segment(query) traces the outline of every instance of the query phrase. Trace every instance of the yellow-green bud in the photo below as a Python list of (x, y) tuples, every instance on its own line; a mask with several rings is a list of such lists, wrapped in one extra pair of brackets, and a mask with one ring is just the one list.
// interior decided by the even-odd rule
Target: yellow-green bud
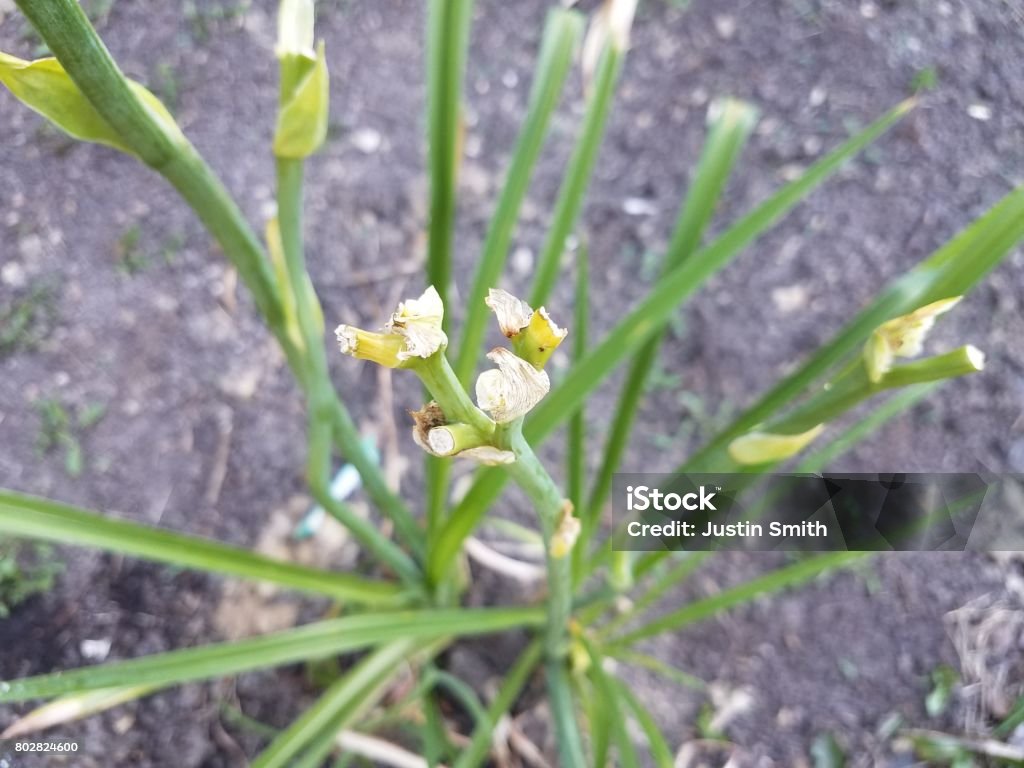
[(784, 460), (796, 454), (817, 437), (824, 430), (825, 424), (820, 424), (804, 432), (797, 434), (778, 434), (754, 431), (733, 440), (728, 447), (728, 451), (733, 460), (742, 465), (755, 465)]

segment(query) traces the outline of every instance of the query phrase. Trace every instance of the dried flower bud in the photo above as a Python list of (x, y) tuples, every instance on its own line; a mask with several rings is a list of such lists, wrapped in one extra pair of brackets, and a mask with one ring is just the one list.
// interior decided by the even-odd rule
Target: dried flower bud
[(483, 372), (478, 378), (476, 384), (476, 396), (479, 407), (488, 413), (497, 423), (507, 423), (523, 416), (537, 404), (550, 390), (550, 382), (546, 373), (504, 348), (497, 348), (488, 353), (488, 359), (497, 364), (498, 368)]
[(895, 357), (911, 358), (921, 353), (926, 336), (933, 326), (937, 317), (953, 308), (963, 297), (958, 296), (931, 303), (905, 315), (897, 317), (884, 323), (877, 328), (865, 344), (863, 356), (869, 379), (873, 383), (878, 383), (892, 367)]
[(513, 340), (513, 348), (516, 354), (529, 362), (539, 369), (543, 368), (553, 352), (566, 336), (567, 330), (559, 327), (551, 318), (543, 306), (535, 311), (524, 301), (501, 289), (490, 289), (485, 301), (487, 305), (495, 314), (502, 332), (508, 338)]
[(337, 326), (336, 335), (342, 352), (357, 358), (370, 360), (386, 367), (407, 367), (418, 360), (428, 358), (447, 345), (447, 337), (441, 327), (443, 316), (443, 305), (435, 289), (431, 286), (417, 299), (412, 299), (401, 303), (387, 324), (384, 333), (369, 332), (347, 325)]
[(580, 520), (573, 513), (573, 504), (566, 499), (562, 506), (556, 530), (552, 537), (550, 548), (552, 558), (559, 559), (569, 554), (574, 546), (581, 530)]
[(728, 447), (728, 451), (733, 460), (742, 465), (755, 465), (787, 459), (801, 450), (818, 436), (824, 430), (825, 424), (820, 424), (802, 433), (796, 434), (777, 434), (754, 431), (733, 440)]

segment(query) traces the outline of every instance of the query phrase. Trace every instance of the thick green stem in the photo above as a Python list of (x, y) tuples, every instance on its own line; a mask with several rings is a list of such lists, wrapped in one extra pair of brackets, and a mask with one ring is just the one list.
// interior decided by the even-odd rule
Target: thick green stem
[(495, 424), (485, 413), (475, 406), (455, 374), (442, 350), (431, 357), (415, 366), (414, 370), (442, 409), (449, 422), (460, 422), (472, 426), (485, 438), (490, 437), (495, 432)]
[(567, 501), (523, 436), (518, 425), (510, 431), (510, 446), (516, 457), (516, 461), (507, 467), (513, 478), (528, 495), (536, 508), (540, 519), (545, 543), (548, 578), (548, 618), (545, 637), (545, 652), (549, 659), (562, 659), (568, 650), (568, 622), (571, 614), (573, 589), (571, 553), (556, 558), (552, 553), (552, 539), (555, 534), (560, 516)]

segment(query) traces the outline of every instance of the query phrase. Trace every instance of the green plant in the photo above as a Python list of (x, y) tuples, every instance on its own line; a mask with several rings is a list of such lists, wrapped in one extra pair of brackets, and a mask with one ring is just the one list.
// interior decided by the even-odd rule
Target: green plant
[(37, 283), (29, 286), (22, 294), (0, 304), (0, 359), (17, 351), (33, 349), (47, 334), (56, 317), (56, 307), (52, 291), (48, 286)]
[(55, 557), (52, 547), (46, 544), (25, 542), (14, 539), (0, 541), (0, 618), (5, 618), (19, 605), (34, 595), (49, 591), (53, 586), (55, 580), (62, 570), (62, 565)]
[(80, 437), (82, 433), (90, 429), (101, 420), (105, 412), (105, 406), (97, 403), (90, 404), (74, 412), (70, 411), (59, 399), (47, 398), (37, 402), (36, 407), (41, 420), (41, 424), (37, 441), (37, 449), (42, 455), (58, 448), (63, 449), (65, 470), (71, 477), (77, 477), (82, 473), (84, 466), (84, 457)]
[[(576, 250), (572, 369), (552, 388), (544, 363), (566, 334), (541, 306), (551, 295), (570, 236), (575, 234), (627, 48), (635, 1), (611, 0), (596, 13), (582, 49), (586, 105), (527, 303), (496, 288), (529, 182), (583, 33), (584, 19), (574, 10), (552, 9), (543, 33), (528, 110), (468, 292), (463, 327), (449, 356), (455, 190), (460, 158), (461, 93), (472, 7), (470, 0), (432, 0), (429, 8), (427, 122), (431, 187), (427, 290), (397, 307), (382, 333), (341, 325), (336, 334), (344, 353), (419, 376), (431, 399), (415, 416), (417, 442), (429, 453), (423, 516), (390, 491), (329, 377), (321, 306), (304, 266), (302, 193), (306, 159), (322, 145), (328, 132), (328, 72), (324, 44), (314, 45), (312, 2), (282, 1), (279, 32), (280, 98), (274, 141), (278, 209), (261, 242), (211, 170), (155, 96), (123, 76), (75, 0), (17, 0), (56, 58), (31, 63), (0, 54), (0, 78), (17, 97), (77, 138), (106, 144), (136, 157), (165, 178), (193, 208), (247, 286), (302, 389), (307, 404), (307, 482), (316, 501), (349, 529), (378, 566), (367, 576), (315, 570), (13, 492), (0, 492), (0, 534), (95, 547), (181, 566), (265, 581), (337, 599), (343, 615), (267, 636), (0, 683), (0, 702), (53, 697), (78, 714), (182, 682), (365, 650), (290, 727), (276, 734), (253, 766), (318, 765), (354, 727), (368, 732), (383, 719), (373, 709), (406, 661), (422, 670), (415, 696), (425, 714), (419, 748), (429, 756), (465, 768), (486, 760), (493, 730), (537, 669), (544, 672), (562, 766), (578, 766), (614, 752), (623, 766), (640, 764), (625, 718), (638, 722), (657, 765), (671, 765), (671, 753), (652, 716), (605, 662), (611, 659), (652, 669), (685, 685), (700, 683), (636, 648), (636, 644), (858, 561), (863, 553), (839, 552), (807, 557), (665, 614), (661, 599), (707, 557), (612, 552), (599, 532), (613, 476), (631, 442), (633, 422), (678, 308), (731, 259), (914, 107), (908, 100), (853, 136), (707, 243), (705, 233), (757, 116), (750, 106), (732, 99), (719, 102), (666, 251), (661, 257), (658, 284), (601, 339), (588, 339), (588, 277), (585, 241)], [(1015, 190), (919, 266), (891, 283), (847, 327), (681, 464), (682, 470), (768, 470), (814, 444), (804, 465), (833, 459), (941, 381), (982, 369), (982, 355), (971, 346), (901, 365), (899, 359), (918, 354), (927, 329), (1000, 261), (1024, 233), (1024, 190)], [(536, 508), (545, 560), (548, 592), (541, 602), (517, 607), (467, 608), (463, 548), (510, 478), (521, 487)], [(432, 661), (458, 638), (522, 628), (534, 635), (485, 710), (457, 679), (436, 670)], [(596, 472), (588, 472), (584, 411), (590, 394), (624, 363), (625, 377)], [(335, 450), (359, 470), (367, 495), (395, 529), (393, 539), (330, 494)], [(476, 723), (466, 746), (456, 751), (440, 726), (436, 697), (442, 687), (467, 701)], [(568, 425), (565, 491), (534, 451), (562, 425)], [(449, 506), (448, 465), (455, 454), (485, 463), (460, 501)], [(863, 401), (893, 391), (897, 397), (829, 442), (825, 427)], [(509, 342), (487, 356), (497, 367), (475, 376), (491, 310)], [(632, 610), (618, 612), (624, 592), (634, 600)]]

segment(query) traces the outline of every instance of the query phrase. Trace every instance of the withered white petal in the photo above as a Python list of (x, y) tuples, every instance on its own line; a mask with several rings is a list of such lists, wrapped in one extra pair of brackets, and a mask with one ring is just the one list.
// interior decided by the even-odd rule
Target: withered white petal
[(358, 342), (357, 329), (352, 326), (342, 324), (337, 327), (335, 331), (337, 341), (343, 354), (354, 356), (356, 353)]
[(513, 338), (529, 325), (533, 310), (526, 302), (501, 289), (490, 288), (485, 301), (486, 305), (495, 313), (501, 331), (507, 338)]
[(433, 286), (429, 286), (418, 299), (411, 299), (401, 303), (386, 325), (386, 331), (405, 337), (405, 348), (397, 354), (399, 359), (404, 361), (414, 357), (427, 358), (447, 344), (448, 338), (441, 328), (443, 319), (444, 307), (439, 295)]
[(476, 396), (479, 407), (490, 414), (495, 421), (501, 423), (509, 422), (524, 415), (536, 405), (550, 390), (550, 382), (547, 374), (504, 348), (496, 348), (487, 355), (499, 368), (483, 372), (476, 382)]

